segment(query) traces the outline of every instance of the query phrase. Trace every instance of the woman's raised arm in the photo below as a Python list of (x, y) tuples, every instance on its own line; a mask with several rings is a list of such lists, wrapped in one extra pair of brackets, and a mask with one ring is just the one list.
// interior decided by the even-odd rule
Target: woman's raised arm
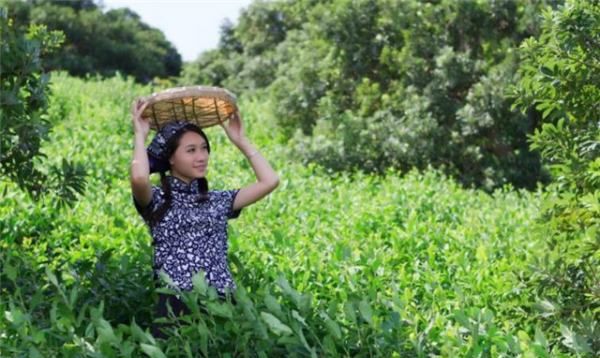
[(240, 115), (238, 111), (229, 118), (227, 126), (221, 124), (232, 143), (247, 157), (256, 175), (257, 181), (251, 185), (241, 188), (235, 198), (233, 205), (233, 210), (237, 210), (249, 205), (261, 199), (273, 191), (279, 185), (279, 178), (268, 162), (250, 142), (245, 136)]
[(149, 132), (149, 120), (141, 118), (141, 114), (147, 105), (147, 103), (142, 103), (138, 100), (134, 104), (132, 112), (132, 122), (134, 130), (134, 142), (133, 159), (131, 163), (130, 181), (133, 195), (138, 203), (145, 208), (152, 199), (152, 194), (149, 176), (149, 165), (147, 153), (145, 149), (145, 141)]

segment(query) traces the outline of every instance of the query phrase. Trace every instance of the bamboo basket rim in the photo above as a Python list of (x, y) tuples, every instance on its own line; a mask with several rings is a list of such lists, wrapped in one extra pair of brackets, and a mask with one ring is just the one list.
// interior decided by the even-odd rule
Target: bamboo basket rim
[(237, 97), (231, 92), (224, 88), (212, 86), (196, 85), (198, 86), (191, 86), (175, 87), (152, 93), (151, 95), (139, 97), (138, 100), (149, 103), (142, 113), (141, 118), (150, 118), (150, 128), (157, 131), (169, 122), (176, 121), (187, 121), (195, 124), (202, 128), (209, 127), (226, 121), (230, 115), (238, 110), (237, 103)]

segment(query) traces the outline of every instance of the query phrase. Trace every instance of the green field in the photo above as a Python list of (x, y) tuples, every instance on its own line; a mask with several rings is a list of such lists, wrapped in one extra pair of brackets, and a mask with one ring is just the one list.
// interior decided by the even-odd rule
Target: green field
[[(268, 198), (244, 209), (238, 219), (229, 221), (231, 266), (238, 289), (238, 305), (221, 304), (203, 284), (185, 299), (206, 304), (210, 314), (195, 313), (183, 320), (168, 340), (156, 340), (147, 332), (156, 296), (151, 278), (151, 237), (132, 204), (129, 182), (129, 163), (134, 145), (129, 106), (135, 97), (151, 93), (151, 89), (120, 78), (79, 80), (54, 72), (49, 117), (55, 127), (42, 151), (57, 162), (64, 157), (84, 163), (88, 172), (86, 192), (72, 209), (50, 210), (51, 202), (34, 203), (11, 182), (0, 182), (0, 191), (7, 190), (0, 207), (1, 250), (0, 351), (2, 356), (122, 357), (269, 356), (524, 357), (576, 356), (577, 335), (552, 317), (553, 303), (538, 295), (535, 265), (544, 256), (546, 231), (540, 216), (545, 194), (541, 191), (529, 192), (506, 187), (491, 194), (464, 188), (435, 171), (401, 173), (388, 170), (385, 176), (328, 173), (319, 167), (295, 162), (277, 133), (270, 104), (243, 98), (240, 106), (247, 134), (280, 175), (280, 186)], [(219, 127), (207, 129), (212, 151), (208, 179), (211, 189), (237, 188), (254, 181), (252, 169)]]

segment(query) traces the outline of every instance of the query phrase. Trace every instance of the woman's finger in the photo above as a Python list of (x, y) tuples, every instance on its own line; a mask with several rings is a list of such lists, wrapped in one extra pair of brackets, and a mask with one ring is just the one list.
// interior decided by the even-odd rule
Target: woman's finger
[(143, 103), (141, 106), (141, 107), (138, 108), (136, 112), (136, 116), (140, 118), (142, 118), (141, 115), (144, 111), (147, 106), (147, 103)]

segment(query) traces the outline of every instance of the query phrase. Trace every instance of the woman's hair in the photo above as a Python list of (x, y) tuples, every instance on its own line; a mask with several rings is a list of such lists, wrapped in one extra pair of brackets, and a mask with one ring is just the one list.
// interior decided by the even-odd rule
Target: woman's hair
[[(192, 123), (188, 123), (183, 127), (167, 141), (166, 148), (165, 157), (170, 158), (179, 146), (180, 140), (184, 133), (191, 131), (196, 133), (203, 137), (206, 143), (208, 153), (210, 153), (210, 145), (206, 134), (196, 125)], [(172, 201), (172, 197), (171, 188), (164, 171), (159, 172), (161, 179), (161, 186), (164, 193), (164, 203), (151, 215), (150, 219), (151, 223), (157, 223), (162, 219), (171, 205)], [(199, 178), (198, 183), (198, 187), (200, 195), (199, 198), (199, 203), (208, 199), (208, 181), (204, 178)]]

